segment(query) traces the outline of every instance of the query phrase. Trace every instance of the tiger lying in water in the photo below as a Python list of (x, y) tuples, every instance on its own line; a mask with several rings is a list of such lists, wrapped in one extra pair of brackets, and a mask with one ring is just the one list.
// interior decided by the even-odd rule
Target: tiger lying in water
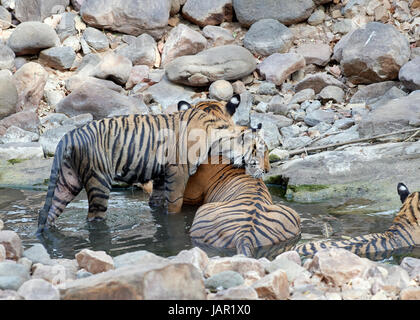
[[(195, 173), (200, 163), (207, 159), (208, 152), (213, 143), (218, 143), (221, 138), (238, 135), (232, 117), (240, 103), (240, 95), (235, 95), (228, 103), (218, 102), (207, 103), (207, 105), (216, 105), (210, 111), (203, 108), (192, 108), (172, 114), (150, 115), (136, 115), (120, 116), (93, 121), (64, 135), (56, 148), (45, 204), (39, 213), (38, 224), (38, 232), (52, 225), (66, 207), (79, 193), (84, 187), (87, 193), (89, 206), (88, 213), (88, 220), (103, 219), (106, 213), (111, 185), (113, 180), (129, 183), (145, 183), (153, 179), (155, 188), (163, 191), (165, 204), (168, 212), (175, 213), (180, 211), (183, 201), (183, 195), (189, 176)], [(200, 139), (198, 143), (189, 136), (196, 131), (204, 133), (207, 139)], [(243, 155), (230, 154), (232, 162), (243, 162)], [(182, 153), (187, 156), (181, 159)], [(195, 152), (189, 153), (193, 148)], [(233, 158), (238, 157), (239, 161)]]
[(399, 183), (397, 187), (398, 193), (403, 204), (388, 230), (382, 233), (376, 233), (352, 238), (347, 240), (331, 241), (324, 241), (310, 242), (298, 245), (293, 249), (303, 256), (312, 256), (318, 251), (327, 248), (343, 248), (359, 255), (365, 256), (371, 259), (383, 259), (390, 253), (403, 249), (409, 248), (420, 244), (420, 192), (414, 192), (410, 194), (409, 190), (403, 183)]

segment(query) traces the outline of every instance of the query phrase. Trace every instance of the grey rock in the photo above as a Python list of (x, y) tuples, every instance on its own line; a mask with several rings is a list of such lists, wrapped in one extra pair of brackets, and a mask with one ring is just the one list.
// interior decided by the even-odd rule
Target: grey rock
[(49, 265), (53, 264), (53, 261), (45, 248), (42, 244), (34, 244), (33, 246), (23, 251), (23, 257), (24, 257), (30, 260), (33, 264), (38, 263), (40, 263), (44, 265)]
[(100, 29), (108, 29), (132, 35), (138, 36), (143, 33), (147, 33), (151, 35), (156, 39), (162, 36), (168, 23), (169, 15), (171, 7), (171, 0), (112, 0), (108, 1), (98, 0), (83, 1), (80, 11), (80, 14), (85, 23), (93, 27)]
[(331, 100), (334, 102), (340, 103), (344, 102), (345, 98), (345, 94), (344, 90), (339, 87), (335, 86), (326, 86), (326, 87), (322, 89), (318, 96), (323, 103), (325, 103)]
[(76, 57), (76, 53), (74, 51), (71, 47), (67, 47), (56, 47), (44, 50), (40, 52), (39, 58), (39, 62), (50, 67), (54, 69), (61, 70), (67, 70), (71, 68), (73, 64)]
[(256, 60), (252, 54), (246, 49), (242, 47), (234, 45), (227, 45), (211, 48), (203, 51), (193, 56), (183, 56), (175, 59), (166, 66), (166, 74), (169, 80), (178, 83), (194, 86), (205, 86), (217, 80), (235, 80), (240, 79), (252, 73), (256, 67)]
[(0, 121), (0, 128), (4, 128), (4, 132), (6, 132), (6, 129), (12, 126), (15, 126), (27, 131), (38, 133), (38, 127), (40, 123), (37, 113), (33, 110), (28, 110), (26, 111), (18, 112), (11, 115), (1, 120)]
[(261, 83), (257, 90), (257, 94), (262, 95), (274, 95), (278, 94), (278, 92), (275, 84), (271, 82), (265, 81), (263, 82), (261, 82)]
[(295, 24), (304, 21), (309, 18), (313, 11), (315, 6), (312, 0), (299, 0), (295, 1), (281, 0), (260, 0), (256, 2), (253, 0), (233, 0), (233, 5), (238, 20), (243, 26), (248, 26), (257, 21), (263, 19), (275, 19), (286, 25)]
[(13, 80), (13, 76), (11, 74), (9, 70), (0, 71), (0, 120), (16, 112), (16, 107), (18, 100), (18, 94), (16, 86)]
[(344, 19), (334, 23), (332, 26), (332, 31), (335, 33), (346, 34), (354, 30), (355, 29), (355, 25), (353, 23), (352, 19)]
[(407, 96), (407, 93), (396, 86), (394, 86), (389, 89), (381, 98), (373, 103), (369, 106), (371, 110), (373, 110), (380, 106), (381, 106), (387, 103), (391, 100)]
[(134, 40), (129, 44), (118, 47), (115, 51), (116, 54), (129, 58), (134, 65), (147, 65), (153, 67), (157, 59), (158, 51), (156, 41), (150, 35), (146, 34), (142, 34)]
[(69, 118), (63, 121), (62, 124), (64, 126), (71, 126), (80, 127), (88, 123), (93, 120), (93, 118), (92, 114), (88, 113), (84, 114), (77, 115), (71, 118)]
[(250, 123), (250, 114), (251, 108), (253, 104), (254, 99), (252, 94), (247, 91), (244, 91), (244, 92), (240, 94), (241, 101), (233, 117), (234, 122), (238, 125), (244, 126), (248, 126)]
[(324, 22), (325, 16), (325, 12), (322, 10), (315, 10), (308, 19), (308, 24), (315, 26), (320, 24)]
[(91, 27), (88, 27), (83, 33), (83, 39), (85, 40), (88, 45), (97, 51), (104, 51), (108, 49), (109, 47), (109, 42), (107, 36), (102, 32), (101, 31)]
[(80, 114), (91, 113), (95, 120), (111, 116), (130, 114), (139, 114), (146, 113), (147, 109), (142, 100), (136, 98), (123, 95), (115, 91), (94, 83), (85, 82), (84, 85), (79, 87), (70, 94), (59, 103), (56, 108), (56, 112), (64, 113), (69, 116), (72, 117)]
[(340, 64), (343, 70), (344, 75), (348, 77), (351, 82), (355, 84), (365, 83), (366, 84), (394, 79), (398, 77), (398, 73), (400, 69), (408, 60), (411, 54), (408, 39), (395, 28), (389, 24), (384, 24), (376, 22), (371, 22), (351, 33), (349, 37), (344, 40), (344, 46), (342, 46)]
[(3, 29), (7, 29), (11, 26), (12, 18), (11, 14), (5, 7), (1, 6), (0, 7), (0, 30)]
[(7, 44), (15, 53), (17, 55), (21, 55), (36, 54), (43, 49), (51, 48), (60, 44), (60, 41), (54, 29), (50, 26), (46, 24), (39, 22), (31, 21), (27, 21), (29, 22), (24, 22), (18, 25), (9, 38)]
[(64, 135), (68, 132), (76, 128), (77, 127), (71, 125), (69, 126), (62, 126), (55, 128), (50, 129), (45, 131), (40, 137), (39, 142), (41, 145), (43, 149), (45, 155), (48, 156), (55, 154), (56, 148), (59, 142)]
[(358, 90), (352, 97), (350, 100), (350, 103), (365, 103), (369, 105), (374, 103), (381, 99), (383, 95), (393, 87), (398, 86), (398, 82), (392, 81), (386, 81), (367, 85), (360, 88)]
[(26, 300), (60, 300), (60, 295), (59, 290), (55, 287), (49, 282), (45, 280), (41, 279), (31, 279), (22, 284), (19, 288), (18, 293), (21, 296)]
[(281, 135), (285, 138), (293, 138), (299, 136), (302, 132), (302, 128), (296, 125), (292, 125), (290, 126), (284, 127), (280, 129)]
[(418, 90), (420, 90), (420, 57), (418, 57), (403, 65), (399, 72), (399, 78), (406, 88), (413, 91)]
[(286, 53), (292, 45), (294, 39), (294, 35), (287, 27), (276, 20), (272, 19), (262, 19), (252, 25), (246, 34), (243, 40), (243, 43), (246, 48), (255, 54), (258, 54), (264, 56), (268, 56), (274, 53)]
[(241, 274), (237, 272), (228, 270), (230, 271), (223, 271), (219, 273), (215, 274), (208, 278), (204, 280), (205, 287), (210, 290), (212, 291), (216, 291), (226, 289), (237, 286), (241, 285), (244, 283), (244, 279)]
[(319, 140), (314, 143), (314, 146), (329, 145), (327, 144), (343, 143), (354, 140), (359, 139), (360, 137), (358, 130), (358, 126), (357, 125), (345, 130), (341, 133), (332, 135)]
[(82, 5), (85, 0), (71, 0), (71, 3), (73, 7), (76, 11), (80, 11)]
[(346, 89), (346, 86), (341, 82), (332, 76), (326, 73), (318, 73), (314, 74), (311, 74), (307, 76), (302, 80), (297, 83), (295, 87), (295, 91), (298, 92), (305, 89), (310, 88), (312, 88), (315, 92), (317, 94), (325, 87), (330, 85), (337, 86), (343, 89)]
[(225, 101), (229, 100), (233, 95), (233, 88), (230, 82), (225, 80), (217, 80), (210, 85), (209, 90), (209, 97), (213, 99)]
[(327, 65), (330, 60), (331, 54), (331, 49), (329, 45), (324, 43), (305, 43), (298, 46), (293, 52), (303, 55), (305, 59), (307, 65), (312, 64), (323, 66)]
[(0, 70), (7, 69), (11, 70), (14, 68), (15, 64), (14, 62), (15, 58), (15, 54), (11, 48), (10, 48), (6, 45), (0, 43)]
[[(281, 136), (279, 130), (279, 126), (280, 122), (274, 117), (274, 114), (266, 113), (257, 113), (255, 112), (250, 114), (250, 124), (252, 128), (256, 128), (260, 123), (262, 124), (263, 136), (269, 150), (273, 149), (279, 146), (281, 142)], [(292, 121), (291, 119), (288, 119), (289, 123), (282, 122), (281, 125), (286, 126), (290, 125)]]
[(282, 143), (283, 148), (290, 150), (299, 149), (304, 147), (308, 145), (312, 140), (310, 137), (306, 136), (303, 136), (299, 137), (289, 137), (284, 139)]
[(293, 104), (297, 103), (298, 104), (304, 102), (308, 100), (313, 100), (315, 97), (315, 92), (313, 89), (310, 88), (302, 90), (295, 94), (289, 103), (289, 104)]
[(5, 290), (17, 290), (25, 281), (29, 280), (30, 276), (28, 270), (22, 265), (14, 262), (6, 261), (0, 263), (0, 289)]
[(76, 14), (71, 12), (66, 12), (62, 14), (60, 22), (56, 27), (56, 31), (59, 37), (62, 42), (66, 39), (71, 36), (77, 35), (78, 33), (75, 27), (75, 20)]
[(355, 123), (354, 119), (352, 118), (342, 118), (344, 119), (339, 119), (334, 122), (334, 127), (340, 130), (344, 130), (349, 128), (353, 126)]
[(321, 102), (319, 100), (315, 100), (313, 101), (305, 101), (305, 102), (301, 104), (301, 108), (307, 112), (308, 113), (310, 113), (314, 111), (319, 109), (321, 106)]
[(332, 123), (334, 123), (335, 119), (335, 113), (331, 111), (329, 111), (318, 109), (307, 114), (305, 118), (304, 117), (304, 122), (309, 126), (314, 126), (321, 122)]
[(214, 26), (208, 25), (210, 26), (205, 26), (202, 31), (203, 35), (208, 39), (208, 46), (211, 47), (225, 45), (231, 44), (233, 43), (235, 39), (230, 31), (224, 28), (216, 26)]
[(280, 95), (276, 95), (269, 101), (267, 110), (274, 113), (274, 114), (287, 115), (290, 110), (292, 109), (292, 105), (290, 104), (286, 104), (284, 100)]
[(219, 25), (223, 22), (228, 21), (232, 21), (233, 13), (232, 0), (215, 0), (211, 1), (203, 0), (187, 0), (185, 4), (182, 9), (182, 14), (184, 18), (202, 27), (209, 25)]
[(79, 38), (76, 36), (70, 36), (64, 40), (62, 44), (63, 44), (63, 46), (71, 47), (76, 53), (80, 51), (81, 47), (81, 44)]
[(120, 255), (113, 258), (114, 262), (114, 265), (116, 269), (133, 265), (138, 265), (136, 266), (151, 264), (157, 263), (155, 264), (167, 263), (168, 261), (167, 259), (156, 255), (150, 252), (143, 250), (139, 250), (141, 251), (136, 251)]
[(15, 15), (18, 20), (22, 22), (31, 21), (42, 21), (46, 18), (52, 16), (53, 14), (57, 14), (65, 12), (66, 8), (70, 2), (69, 0), (16, 0), (15, 9)]
[(85, 270), (85, 269), (81, 269), (77, 271), (76, 277), (77, 279), (81, 279), (89, 277), (93, 275), (92, 273)]
[(305, 67), (305, 60), (303, 56), (299, 54), (291, 53), (286, 53), (282, 54), (278, 53), (274, 53), (268, 57), (262, 62), (258, 65), (258, 70), (261, 75), (267, 80), (277, 85), (281, 85), (291, 74)]
[(123, 85), (127, 82), (130, 75), (133, 64), (129, 59), (123, 56), (116, 54), (112, 52), (108, 52), (103, 58), (101, 62), (97, 65), (97, 69), (93, 72), (92, 76), (102, 79), (107, 80), (112, 80), (118, 84)]
[(2, 136), (0, 136), (0, 142), (5, 144), (7, 143), (18, 142), (25, 143), (34, 142), (38, 141), (39, 137), (40, 136), (36, 133), (32, 133), (34, 132), (27, 131), (15, 126), (10, 126), (6, 131), (6, 133)]

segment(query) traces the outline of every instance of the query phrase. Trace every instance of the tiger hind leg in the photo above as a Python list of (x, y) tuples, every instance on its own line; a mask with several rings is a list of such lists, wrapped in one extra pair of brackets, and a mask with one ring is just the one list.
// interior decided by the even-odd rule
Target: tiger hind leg
[(111, 190), (111, 186), (110, 183), (106, 182), (106, 179), (97, 175), (93, 175), (87, 182), (84, 186), (87, 194), (89, 207), (88, 212), (87, 219), (89, 222), (96, 221), (103, 221), (106, 217), (106, 213), (108, 206), (109, 195)]

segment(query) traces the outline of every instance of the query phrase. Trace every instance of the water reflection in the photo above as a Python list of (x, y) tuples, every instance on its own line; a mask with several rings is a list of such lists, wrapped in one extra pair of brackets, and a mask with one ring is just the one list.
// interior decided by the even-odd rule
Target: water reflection
[[(78, 196), (67, 208), (57, 221), (57, 227), (37, 238), (35, 234), (37, 227), (37, 214), (45, 199), (45, 191), (6, 189), (0, 189), (0, 218), (5, 222), (5, 229), (15, 230), (22, 239), (25, 249), (40, 241), (52, 257), (73, 259), (75, 254), (84, 248), (105, 251), (112, 256), (138, 250), (147, 250), (161, 256), (172, 256), (184, 249), (188, 249), (198, 245), (211, 256), (223, 256), (235, 254), (234, 250), (213, 248), (190, 242), (189, 230), (197, 207), (185, 206), (182, 213), (169, 215), (156, 211), (152, 211), (147, 204), (147, 195), (137, 188), (112, 191), (106, 221), (90, 223), (86, 221), (88, 207), (85, 192)], [(257, 258), (262, 257), (272, 258), (288, 249), (298, 241), (318, 240), (327, 238), (336, 240), (386, 230), (392, 221), (397, 209), (384, 212), (377, 212), (367, 209), (366, 205), (373, 206), (364, 200), (348, 200), (306, 204), (287, 202), (273, 191), (273, 202), (288, 205), (300, 213), (302, 224), (302, 235), (288, 242), (275, 246), (259, 248), (253, 252)], [(391, 257), (385, 254), (375, 258), (398, 262), (406, 255), (420, 257), (420, 247), (410, 251), (394, 252)]]

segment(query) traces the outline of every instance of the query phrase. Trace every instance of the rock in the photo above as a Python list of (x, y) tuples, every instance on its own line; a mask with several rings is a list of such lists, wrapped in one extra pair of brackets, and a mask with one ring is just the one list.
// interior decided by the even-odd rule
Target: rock
[(381, 288), (387, 292), (398, 294), (400, 291), (408, 286), (410, 282), (410, 278), (406, 270), (405, 270), (399, 266), (392, 266), (387, 268), (388, 274), (383, 281)]
[(22, 297), (19, 296), (16, 291), (12, 290), (0, 290), (0, 300), (22, 300)]
[(342, 143), (350, 141), (359, 139), (360, 137), (358, 130), (358, 126), (354, 126), (346, 130), (343, 130), (341, 133), (332, 135), (319, 140), (314, 143), (314, 146), (326, 145), (331, 144)]
[(166, 74), (169, 80), (178, 83), (194, 86), (205, 86), (217, 80), (235, 80), (240, 79), (252, 73), (256, 67), (256, 61), (252, 54), (247, 49), (234, 45), (228, 45), (211, 48), (203, 51), (193, 56), (185, 56), (176, 58), (166, 66)]
[(80, 127), (88, 123), (93, 120), (93, 118), (92, 114), (88, 113), (84, 114), (77, 115), (71, 118), (69, 118), (63, 121), (62, 124), (64, 126), (71, 126)]
[(185, 4), (182, 9), (182, 14), (185, 19), (190, 21), (195, 24), (199, 25), (200, 27), (204, 27), (208, 25), (219, 25), (223, 22), (228, 21), (232, 21), (233, 13), (232, 0), (214, 0), (210, 2), (206, 0), (187, 0)]
[(44, 265), (39, 263), (35, 263), (32, 268), (32, 279), (42, 279), (47, 281), (55, 285), (66, 282), (68, 280), (73, 280), (76, 278), (77, 266), (77, 262), (75, 270), (69, 271), (69, 277), (67, 274), (66, 267), (62, 265), (58, 264), (50, 265)]
[(323, 102), (321, 103), (327, 103), (327, 102), (332, 100), (334, 102), (339, 103), (343, 103), (345, 99), (345, 94), (344, 90), (339, 87), (335, 86), (327, 86), (321, 90), (317, 97)]
[(244, 91), (244, 92), (240, 94), (241, 101), (240, 104), (236, 110), (235, 114), (233, 115), (233, 119), (236, 125), (246, 126), (250, 124), (250, 114), (251, 108), (253, 104), (253, 95), (248, 92), (249, 91)]
[(56, 148), (59, 142), (64, 135), (68, 132), (76, 128), (77, 127), (71, 125), (69, 126), (62, 126), (55, 128), (49, 129), (47, 130), (40, 136), (39, 143), (42, 147), (43, 151), (43, 154), (45, 154), (45, 156), (51, 156), (55, 154)]
[(233, 88), (230, 82), (225, 80), (217, 80), (210, 85), (209, 90), (209, 97), (212, 99), (220, 100), (222, 101), (226, 101), (230, 99), (233, 95)]
[(189, 264), (178, 263), (176, 264), (152, 264), (121, 268), (70, 282), (64, 288), (60, 290), (62, 300), (78, 300), (82, 299), (101, 300), (150, 300), (160, 299), (164, 300), (171, 299), (192, 299), (203, 300), (206, 296), (204, 285), (201, 274), (196, 268)]
[(310, 137), (306, 136), (302, 136), (300, 137), (288, 137), (283, 140), (282, 145), (285, 149), (290, 150), (298, 149), (302, 148), (306, 146), (312, 142), (312, 140)]
[(221, 27), (208, 25), (203, 28), (202, 32), (205, 38), (207, 38), (208, 42), (208, 47), (212, 47), (226, 45), (231, 44), (233, 43), (235, 39), (230, 31)]
[(275, 19), (286, 25), (295, 24), (304, 21), (309, 18), (313, 11), (315, 6), (312, 0), (300, 0), (296, 1), (280, 0), (259, 0), (258, 5), (252, 0), (233, 0), (233, 5), (238, 21), (243, 25), (248, 27), (255, 22), (262, 19)]
[(145, 65), (135, 65), (131, 70), (130, 74), (125, 87), (127, 89), (131, 89), (139, 83), (141, 83), (143, 80), (148, 79), (149, 73), (149, 67)]
[(0, 219), (0, 231), (3, 230), (4, 224), (3, 220)]
[(102, 60), (97, 66), (97, 70), (92, 75), (98, 78), (103, 79), (109, 79), (119, 84), (123, 85), (127, 82), (131, 72), (132, 66), (132, 62), (127, 58), (111, 52), (105, 55)]
[(268, 57), (262, 62), (258, 65), (258, 70), (261, 75), (267, 80), (272, 82), (277, 85), (281, 85), (291, 74), (305, 67), (305, 60), (303, 56), (298, 54), (290, 53), (281, 54), (279, 53), (274, 53)]
[(355, 84), (363, 83), (367, 84), (381, 81), (392, 80), (398, 77), (398, 73), (401, 67), (408, 61), (411, 54), (407, 38), (403, 35), (392, 25), (372, 22), (365, 25), (365, 27), (355, 30), (350, 36), (340, 41), (337, 46), (343, 41), (340, 62), (344, 75), (348, 77), (351, 82)]
[(61, 113), (50, 113), (45, 116), (46, 117), (41, 118), (41, 124), (43, 128), (46, 128), (43, 131), (54, 128), (57, 128), (61, 126), (65, 120), (69, 119), (65, 114)]
[(206, 279), (205, 279), (204, 283), (206, 288), (212, 291), (216, 291), (226, 289), (233, 287), (242, 285), (244, 283), (244, 279), (238, 272), (227, 270), (213, 275)]
[(146, 65), (150, 67), (154, 66), (159, 57), (159, 53), (157, 47), (156, 41), (150, 35), (146, 34), (142, 34), (129, 44), (118, 47), (115, 51), (117, 54), (125, 57), (131, 60), (134, 65)]
[(420, 57), (418, 57), (403, 65), (399, 72), (399, 79), (404, 85), (404, 86), (410, 90), (414, 91), (416, 90), (420, 90)]
[(48, 25), (40, 22), (28, 21), (29, 22), (24, 22), (18, 25), (10, 36), (8, 40), (7, 45), (14, 51), (16, 55), (22, 55), (37, 54), (43, 49), (51, 48), (60, 44), (60, 41), (54, 29)]
[(44, 155), (41, 144), (36, 142), (27, 143), (11, 142), (13, 143), (0, 144), (0, 159), (5, 160), (10, 160), (17, 159), (21, 160), (28, 159), (43, 159)]
[(333, 24), (331, 29), (333, 33), (337, 33), (342, 34), (344, 35), (349, 33), (354, 30), (356, 26), (355, 25), (352, 20), (353, 19), (344, 19), (337, 21)]
[(411, 279), (413, 279), (417, 281), (420, 281), (420, 259), (418, 259), (410, 257), (404, 257), (402, 261), (401, 262), (400, 266), (407, 271)]
[(342, 118), (344, 119), (339, 119), (334, 122), (334, 127), (340, 130), (343, 130), (348, 129), (354, 125), (355, 123), (354, 119), (350, 118)]
[(71, 47), (67, 47), (56, 47), (44, 50), (40, 52), (39, 58), (39, 62), (45, 65), (54, 69), (63, 70), (61, 71), (70, 69), (73, 65), (76, 55), (74, 51)]
[(218, 291), (211, 299), (214, 300), (256, 300), (258, 299), (258, 295), (254, 288), (253, 288), (249, 286), (243, 285), (241, 286), (240, 286), (229, 288), (225, 290)]
[(0, 44), (0, 70), (7, 69), (11, 70), (14, 68), (15, 64), (14, 65), (15, 54), (12, 49), (8, 47), (8, 46), (1, 43)]
[(116, 269), (129, 266), (136, 266), (152, 264), (161, 264), (168, 263), (167, 259), (156, 255), (150, 252), (143, 250), (132, 252), (127, 253), (117, 256), (113, 259), (114, 265)]
[(0, 30), (2, 29), (6, 29), (10, 28), (12, 20), (12, 18), (11, 14), (5, 7), (1, 6), (0, 7)]
[(0, 71), (0, 120), (16, 112), (16, 107), (18, 100), (18, 92), (12, 76), (8, 70)]
[(22, 22), (31, 21), (42, 21), (46, 18), (52, 16), (53, 14), (57, 14), (65, 12), (66, 8), (69, 4), (69, 0), (16, 0), (15, 9), (15, 15), (18, 20)]
[(13, 114), (1, 120), (0, 121), (0, 132), (4, 135), (9, 127), (15, 126), (27, 131), (35, 133), (39, 132), (38, 131), (38, 126), (40, 123), (39, 119), (35, 111), (27, 110), (29, 111), (24, 111)]
[(317, 252), (309, 266), (308, 270), (322, 277), (328, 283), (330, 283), (336, 286), (341, 286), (347, 283), (352, 279), (362, 275), (370, 267), (372, 262), (366, 259), (364, 259), (344, 249), (332, 248), (334, 249), (322, 250)]
[(392, 81), (386, 81), (382, 82), (371, 84), (365, 86), (361, 86), (355, 94), (351, 97), (350, 102), (351, 104), (362, 103), (369, 105), (373, 104), (380, 100), (385, 94), (388, 91), (393, 87), (398, 86), (398, 82)]
[(109, 47), (109, 42), (107, 36), (102, 32), (101, 31), (91, 27), (88, 27), (83, 33), (83, 39), (85, 40), (88, 45), (97, 51), (104, 51), (108, 49)]
[(66, 89), (70, 92), (72, 92), (79, 88), (83, 85), (90, 85), (88, 84), (104, 87), (117, 93), (121, 93), (123, 89), (123, 88), (112, 81), (108, 80), (101, 79), (90, 76), (86, 76), (82, 74), (81, 75), (77, 74), (67, 79), (65, 83)]
[(76, 277), (77, 279), (81, 279), (89, 277), (93, 275), (92, 273), (88, 272), (84, 269), (81, 269), (77, 271)]
[(365, 137), (369, 137), (377, 135), (411, 128), (411, 126), (417, 126), (420, 122), (420, 91), (414, 91), (409, 95), (401, 98), (390, 100), (385, 104), (377, 107), (359, 122), (359, 132), (362, 138)]
[(180, 24), (174, 28), (170, 31), (167, 39), (164, 46), (162, 54), (162, 65), (164, 66), (176, 58), (181, 56), (188, 55), (193, 55), (205, 49), (207, 45), (207, 40), (198, 32), (194, 30), (183, 24)]
[(346, 89), (346, 87), (343, 83), (336, 79), (332, 76), (327, 74), (328, 73), (315, 73), (317, 74), (312, 74), (308, 75), (302, 80), (297, 83), (295, 87), (295, 92), (299, 92), (300, 91), (308, 88), (312, 88), (315, 92), (317, 94), (324, 88), (331, 85), (339, 87), (343, 89)]
[(60, 296), (59, 291), (53, 285), (46, 281), (42, 279), (31, 279), (22, 284), (19, 289), (17, 293), (26, 300), (59, 300)]
[(45, 86), (48, 78), (48, 73), (40, 64), (33, 62), (28, 62), (21, 67), (14, 75), (15, 82), (18, 93), (18, 101), (16, 107), (18, 111), (33, 109), (36, 109), (43, 97), (44, 91)]
[(289, 286), (286, 273), (281, 270), (277, 270), (265, 276), (259, 280), (255, 282), (252, 286), (257, 292), (259, 299), (276, 300), (286, 300), (289, 296)]
[(44, 246), (41, 244), (34, 244), (31, 248), (24, 250), (23, 254), (23, 258), (24, 257), (32, 261), (32, 263), (40, 263), (44, 265), (49, 265), (53, 263), (53, 262)]
[(280, 148), (276, 148), (272, 150), (271, 150), (269, 154), (269, 158), (270, 162), (276, 162), (284, 160), (287, 160), (289, 157), (290, 156), (288, 151)]
[(278, 94), (278, 92), (275, 84), (271, 82), (267, 81), (264, 81), (260, 83), (260, 85), (257, 90), (257, 94), (260, 95), (270, 95), (274, 96), (274, 95)]
[(323, 10), (315, 10), (308, 19), (308, 24), (312, 26), (315, 26), (320, 24), (324, 22), (325, 18), (325, 14)]
[[(6, 260), (6, 250), (4, 246), (2, 245), (0, 245), (0, 262), (2, 262)], [(1, 232), (1, 228), (0, 230)]]
[(260, 122), (262, 124), (263, 134), (264, 140), (267, 145), (268, 149), (271, 150), (277, 147), (281, 144), (281, 137), (279, 131), (279, 125), (287, 126), (292, 124), (293, 120), (284, 117), (282, 118), (276, 119), (276, 115), (269, 113), (261, 114), (263, 113), (252, 113), (250, 117), (250, 123), (251, 127), (256, 128)]
[(171, 259), (172, 262), (177, 263), (187, 263), (191, 264), (197, 268), (197, 269), (202, 271), (204, 272), (206, 266), (207, 266), (209, 259), (206, 253), (201, 249), (197, 247), (195, 247), (189, 250), (183, 250), (178, 253), (175, 257)]
[(101, 0), (85, 0), (82, 5), (80, 10), (80, 14), (84, 22), (88, 25), (100, 29), (107, 29), (137, 36), (143, 33), (147, 33), (151, 35), (155, 38), (160, 38), (163, 34), (168, 23), (169, 15), (171, 7), (171, 1), (165, 0), (113, 0), (105, 2)]
[(4, 135), (0, 137), (0, 142), (5, 144), (14, 142), (27, 143), (34, 142), (38, 141), (39, 137), (39, 135), (35, 133), (21, 129), (21, 128), (14, 126), (12, 126), (7, 129), (5, 134)]
[(277, 258), (271, 262), (266, 268), (266, 269), (268, 273), (272, 273), (278, 270), (281, 270), (286, 273), (287, 277), (289, 283), (292, 283), (297, 277), (301, 276), (301, 273), (307, 273), (309, 277), (309, 272), (294, 261), (284, 258)]
[(282, 53), (287, 52), (292, 45), (294, 38), (293, 34), (287, 27), (276, 20), (272, 19), (262, 19), (252, 25), (246, 34), (243, 40), (244, 46), (253, 53), (264, 56), (268, 56), (275, 53)]
[(17, 260), (22, 256), (23, 250), (22, 244), (21, 240), (16, 232), (8, 230), (4, 230), (0, 231), (0, 244), (2, 244), (6, 250), (6, 258), (12, 260)]
[(75, 20), (76, 14), (71, 12), (66, 12), (61, 15), (61, 19), (59, 24), (57, 25), (56, 30), (57, 34), (59, 37), (61, 42), (62, 42), (69, 37), (77, 35), (78, 33), (75, 26)]
[(69, 47), (72, 48), (75, 53), (79, 52), (81, 48), (81, 45), (78, 37), (76, 36), (71, 36), (67, 38), (63, 41), (63, 46)]
[(321, 122), (324, 122), (332, 124), (335, 120), (335, 113), (331, 111), (328, 111), (319, 109), (314, 111), (313, 111), (306, 115), (304, 119), (305, 123), (309, 126), (314, 126)]
[(171, 107), (175, 108), (180, 100), (190, 101), (195, 92), (189, 88), (174, 84), (170, 82), (165, 78), (162, 81), (148, 88), (145, 92), (145, 94), (150, 94), (153, 100), (161, 105), (163, 111), (164, 111)]
[(114, 269), (114, 263), (112, 258), (103, 251), (93, 251), (88, 249), (84, 249), (75, 255), (77, 261), (80, 268), (84, 268), (85, 269), (93, 274), (104, 272)]
[(308, 88), (300, 91), (294, 95), (292, 99), (290, 100), (289, 104), (299, 104), (308, 100), (313, 100), (315, 97), (315, 92), (312, 88)]
[(29, 280), (30, 276), (28, 270), (22, 265), (16, 263), (12, 261), (5, 261), (0, 263), (0, 290), (17, 290), (25, 281)]
[(85, 0), (71, 0), (71, 3), (73, 7), (76, 11), (80, 11), (82, 5)]
[(305, 43), (295, 48), (294, 52), (301, 55), (305, 58), (306, 65), (313, 64), (321, 66), (326, 66), (330, 60), (331, 54), (332, 54), (330, 46), (328, 44), (320, 43)]
[(400, 292), (400, 299), (403, 300), (420, 300), (420, 288), (418, 287), (407, 287)]
[(257, 273), (258, 276), (263, 277), (265, 274), (264, 268), (260, 262), (252, 258), (241, 256), (232, 256), (234, 257), (210, 258), (205, 270), (204, 274), (207, 278), (224, 271), (234, 271), (240, 273), (242, 277), (246, 278), (247, 273), (252, 271)]

